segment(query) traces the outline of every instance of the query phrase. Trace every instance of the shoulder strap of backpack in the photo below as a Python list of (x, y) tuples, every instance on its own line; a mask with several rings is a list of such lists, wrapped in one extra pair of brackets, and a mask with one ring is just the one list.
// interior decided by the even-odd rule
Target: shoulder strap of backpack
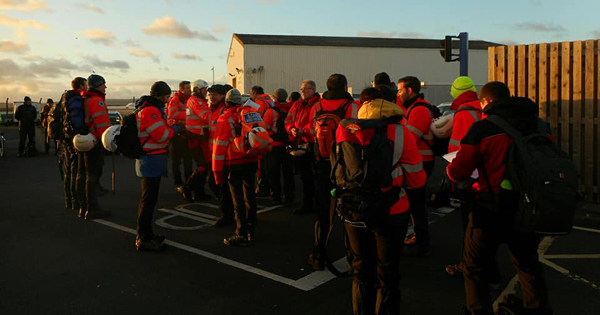
[(508, 135), (515, 140), (523, 137), (522, 133), (509, 124), (506, 120), (501, 117), (497, 115), (491, 115), (486, 119), (501, 129)]
[(474, 112), (483, 113), (483, 110), (481, 109), (469, 106), (465, 106), (463, 107), (462, 107), (457, 110), (456, 109), (455, 115), (459, 112), (463, 111), (467, 111), (471, 114), (475, 121), (479, 121), (480, 119), (478, 115)]
[(423, 102), (419, 102), (411, 106), (410, 108), (407, 112), (406, 116), (405, 116), (407, 121), (409, 118), (409, 116), (413, 109), (417, 108), (418, 107), (423, 106), (427, 108), (430, 112), (432, 117), (434, 116), (431, 108), (430, 107), (431, 105), (427, 103)]

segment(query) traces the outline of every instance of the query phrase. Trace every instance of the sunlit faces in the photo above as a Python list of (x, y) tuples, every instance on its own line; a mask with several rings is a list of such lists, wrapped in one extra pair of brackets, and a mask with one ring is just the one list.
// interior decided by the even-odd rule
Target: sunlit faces
[(397, 96), (399, 96), (401, 100), (402, 103), (404, 103), (410, 99), (411, 98), (412, 90), (413, 89), (407, 88), (406, 89), (404, 82), (399, 82), (398, 85), (398, 89)]
[(185, 95), (187, 96), (191, 96), (192, 95), (191, 84), (188, 84), (184, 85), (180, 92)]
[(315, 92), (315, 87), (311, 85), (312, 84), (306, 82), (301, 85), (301, 90), (300, 88), (301, 94), (303, 99), (308, 99), (314, 95), (316, 91)]
[(211, 104), (217, 104), (223, 100), (225, 96), (225, 95), (213, 92), (212, 92), (210, 93), (209, 94), (209, 99)]

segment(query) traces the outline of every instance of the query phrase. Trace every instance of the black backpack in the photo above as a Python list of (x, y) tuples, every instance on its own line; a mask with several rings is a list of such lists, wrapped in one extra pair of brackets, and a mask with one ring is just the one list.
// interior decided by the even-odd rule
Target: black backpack
[(89, 131), (85, 121), (84, 113), (85, 101), (77, 92), (72, 90), (64, 93), (61, 98), (62, 108), (63, 112), (62, 117), (62, 126), (63, 124), (64, 137), (70, 139), (79, 134), (87, 134)]
[(152, 105), (143, 105), (133, 111), (133, 113), (127, 116), (122, 120), (122, 124), (119, 135), (115, 137), (117, 148), (116, 153), (120, 154), (125, 157), (136, 159), (145, 154), (143, 150), (143, 146), (150, 139), (149, 135), (144, 142), (140, 144), (140, 140), (138, 136), (138, 130), (136, 114), (146, 107)]
[(577, 172), (568, 154), (550, 140), (547, 135), (547, 126), (540, 118), (538, 132), (525, 136), (499, 116), (493, 115), (485, 119), (496, 125), (514, 140), (508, 152), (505, 179), (511, 181), (512, 191), (517, 198), (517, 202), (515, 218), (515, 230), (522, 233), (530, 233), (542, 235), (565, 235), (571, 232), (573, 223), (574, 213), (578, 200), (578, 177)]
[(285, 118), (287, 117), (287, 113), (279, 108), (275, 107), (271, 108), (276, 112), (278, 113), (278, 118), (275, 124), (276, 129), (277, 131), (271, 135), (271, 138), (275, 141), (279, 142), (288, 143), (289, 142), (289, 138), (285, 128)]
[[(442, 156), (448, 153), (448, 149), (450, 138), (440, 138), (436, 137), (432, 132), (431, 134), (433, 137), (433, 144), (431, 145), (425, 140), (422, 135), (421, 139), (433, 152), (433, 156)], [(440, 109), (436, 106), (434, 106), (424, 102), (418, 102), (414, 106), (407, 111), (406, 117), (406, 121), (408, 121), (408, 118), (412, 110), (417, 107), (422, 106), (426, 107), (432, 114), (432, 120), (441, 117), (441, 113)]]
[(63, 113), (63, 104), (61, 99), (61, 102), (53, 104), (48, 114), (47, 121), (48, 121), (47, 130), (48, 135), (50, 139), (59, 140), (63, 138), (63, 118), (64, 120)]
[(400, 192), (396, 189), (391, 189), (385, 195), (382, 191), (392, 186), (392, 174), (394, 166), (394, 142), (387, 137), (388, 121), (372, 119), (367, 120), (355, 119), (342, 119), (336, 134), (336, 142), (331, 154), (331, 162), (332, 166), (331, 179), (336, 186), (337, 210), (339, 216), (347, 223), (365, 227), (379, 224), (389, 216), (389, 209), (397, 199)]

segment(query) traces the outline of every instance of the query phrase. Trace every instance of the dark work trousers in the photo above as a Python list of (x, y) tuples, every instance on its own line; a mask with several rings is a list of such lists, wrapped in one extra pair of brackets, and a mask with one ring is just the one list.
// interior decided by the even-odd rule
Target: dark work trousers
[(260, 194), (261, 196), (265, 196), (269, 194), (270, 190), (270, 186), (269, 179), (270, 178), (269, 171), (270, 165), (269, 167), (267, 156), (262, 156), (259, 161), (260, 165), (257, 173), (256, 194)]
[(315, 182), (313, 172), (314, 155), (311, 151), (307, 151), (303, 156), (297, 156), (293, 157), (294, 166), (297, 174), (298, 172), (300, 175), (303, 187), (303, 203), (302, 207), (307, 211), (313, 212), (315, 202), (314, 198), (315, 186)]
[(92, 212), (98, 210), (99, 206), (97, 196), (97, 187), (99, 178), (101, 174), (103, 161), (102, 151), (102, 144), (98, 143), (92, 150), (85, 152), (78, 152), (78, 162), (77, 185), (77, 193), (81, 202), (81, 206), (88, 212)]
[(352, 285), (352, 298), (353, 314), (359, 315), (366, 314), (399, 314), (400, 296), (400, 290), (399, 259), (407, 229), (409, 218), (408, 212), (390, 216), (387, 222), (378, 228), (360, 228), (344, 224), (348, 237), (349, 249), (353, 257), (352, 265), (355, 275)]
[(141, 179), (141, 198), (138, 207), (137, 234), (142, 241), (151, 240), (154, 235), (152, 225), (152, 221), (153, 215), (157, 202), (160, 185), (161, 177), (145, 177)]
[(326, 242), (330, 226), (330, 210), (332, 197), (331, 195), (331, 191), (334, 187), (330, 179), (331, 165), (330, 160), (321, 160), (316, 162), (316, 192), (317, 214), (317, 219), (315, 223), (315, 247), (313, 253), (315, 258), (320, 260), (324, 258), (323, 254), (326, 249)]
[(55, 154), (58, 154), (58, 141), (50, 138), (48, 134), (48, 133), (47, 129), (44, 129), (45, 141), (45, 153), (48, 154), (50, 149), (50, 144), (52, 143), (53, 145)]
[(31, 126), (33, 127), (23, 128), (18, 131), (20, 136), (19, 141), (19, 154), (21, 154), (25, 153), (25, 144), (26, 138), (28, 141), (27, 148), (35, 148), (35, 127)]
[(187, 140), (187, 136), (182, 134), (181, 132), (174, 136), (169, 145), (169, 152), (172, 159), (172, 171), (174, 179), (174, 185), (179, 186), (183, 185), (181, 170), (181, 165), (183, 160), (184, 175), (185, 180), (192, 174), (192, 156), (191, 151), (188, 146)]
[(295, 198), (295, 185), (293, 175), (293, 169), (291, 160), (291, 156), (286, 150), (285, 146), (274, 146), (272, 152), (268, 153), (265, 157), (267, 160), (269, 179), (271, 191), (271, 198), (275, 201), (281, 201), (281, 195), (282, 191), (281, 178), (283, 172), (283, 182), (285, 201), (288, 202), (293, 202)]
[[(427, 193), (426, 192), (426, 186), (416, 189), (406, 189), (409, 202), (409, 212), (411, 216), (415, 235), (416, 235), (416, 245), (419, 246), (428, 247), (430, 243), (430, 238), (428, 216), (428, 212), (426, 206)], [(434, 166), (434, 161), (429, 161), (427, 162), (423, 162), (424, 169), (428, 178), (431, 174)]]
[(486, 275), (490, 262), (496, 254), (499, 244), (506, 243), (509, 247), (512, 262), (517, 271), (523, 292), (524, 305), (530, 314), (553, 314), (549, 309), (546, 285), (541, 264), (537, 252), (540, 240), (539, 236), (528, 234), (520, 234), (510, 230), (513, 223), (509, 220), (507, 215), (492, 214), (491, 210), (479, 206), (475, 211), (470, 214), (464, 242), (463, 259), (464, 266), (463, 271), (464, 282), (466, 294), (467, 308), (476, 314), (484, 314), (489, 315), (493, 314), (492, 305), (493, 301), (490, 296)]
[(77, 152), (74, 148), (70, 139), (68, 139), (61, 142), (62, 149), (59, 156), (61, 166), (62, 166), (64, 196), (65, 198), (65, 206), (67, 209), (78, 210), (80, 209), (80, 204), (78, 200), (77, 189), (78, 158)]
[(231, 195), (235, 212), (235, 216), (237, 224), (236, 231), (236, 235), (240, 235), (245, 237), (251, 231), (253, 232), (257, 224), (257, 208), (255, 191), (256, 173), (258, 166), (257, 162), (237, 165), (227, 166), (223, 169), (224, 178), (224, 182), (227, 181)]
[(207, 176), (208, 170), (210, 167), (206, 161), (206, 155), (205, 150), (209, 150), (207, 146), (201, 145), (209, 140), (206, 136), (191, 135), (190, 137), (194, 137), (195, 143), (194, 147), (190, 148), (193, 159), (196, 165), (196, 169), (192, 173), (187, 179), (185, 184), (195, 193), (196, 197), (198, 197), (205, 194), (204, 187), (206, 183)]

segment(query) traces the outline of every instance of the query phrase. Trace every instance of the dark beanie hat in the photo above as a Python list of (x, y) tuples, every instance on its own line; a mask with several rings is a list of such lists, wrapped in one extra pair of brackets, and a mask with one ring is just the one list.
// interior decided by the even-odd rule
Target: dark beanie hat
[(106, 83), (105, 79), (101, 76), (96, 74), (93, 74), (88, 77), (88, 84), (90, 89), (94, 89), (99, 87)]
[(156, 81), (152, 86), (150, 92), (151, 96), (159, 96), (170, 95), (171, 93), (171, 89), (167, 83), (163, 81)]
[(383, 72), (376, 74), (374, 80), (374, 84), (375, 86), (382, 85), (392, 86), (391, 80), (389, 76), (386, 72)]

